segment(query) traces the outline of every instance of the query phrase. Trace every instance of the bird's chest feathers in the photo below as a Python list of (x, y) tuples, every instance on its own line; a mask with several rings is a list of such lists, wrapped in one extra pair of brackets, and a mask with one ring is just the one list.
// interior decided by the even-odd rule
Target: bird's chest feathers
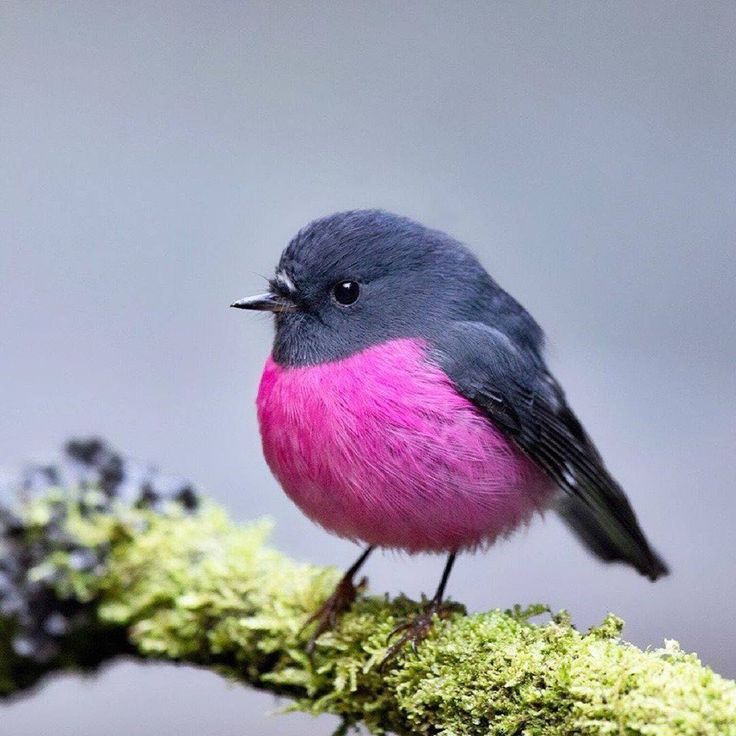
[(282, 367), (269, 358), (264, 371), (257, 402), (264, 452), (269, 465), (289, 496), (314, 520), (341, 535), (382, 545), (414, 550), (461, 548), (490, 540), (527, 517), (541, 502), (538, 472), (470, 402), (456, 391), (446, 374), (428, 356), (427, 347), (418, 341), (396, 340), (370, 348), (339, 361), (310, 366)]
[(397, 340), (364, 350), (345, 359), (312, 366), (281, 367), (270, 358), (266, 365), (258, 394), (258, 413), (266, 458), (282, 483), (297, 476), (325, 482), (338, 473), (342, 483), (364, 482), (366, 468), (388, 470), (397, 455), (405, 455), (420, 450), (420, 446), (436, 437), (437, 425), (446, 420), (447, 400), (453, 393), (443, 372), (425, 359), (425, 348), (421, 343), (409, 340)]

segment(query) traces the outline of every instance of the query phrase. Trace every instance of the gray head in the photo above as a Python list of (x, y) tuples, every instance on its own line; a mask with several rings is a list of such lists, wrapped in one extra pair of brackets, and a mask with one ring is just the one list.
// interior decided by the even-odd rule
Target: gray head
[(273, 354), (275, 361), (285, 365), (314, 364), (342, 358), (375, 344), (402, 337), (432, 339), (451, 320), (477, 320), (492, 324), (504, 319), (503, 315), (524, 314), (533, 328), (539, 329), (518, 304), (499, 288), (468, 249), (450, 237), (405, 218), (378, 210), (355, 210), (336, 214), (314, 221), (300, 231), (284, 250), (267, 293), (235, 302), (232, 306), (245, 309), (266, 310), (275, 313), (276, 331)]

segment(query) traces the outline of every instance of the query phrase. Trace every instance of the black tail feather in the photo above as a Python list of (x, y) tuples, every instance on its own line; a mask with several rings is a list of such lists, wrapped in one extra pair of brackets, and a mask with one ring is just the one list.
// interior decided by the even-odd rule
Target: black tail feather
[(631, 565), (640, 573), (653, 581), (669, 573), (669, 568), (659, 555), (653, 550), (634, 520), (636, 532), (625, 547), (615, 541), (604, 525), (600, 523), (599, 518), (586, 504), (576, 497), (565, 496), (560, 499), (557, 509), (561, 517), (586, 547), (602, 560), (606, 562), (620, 561)]

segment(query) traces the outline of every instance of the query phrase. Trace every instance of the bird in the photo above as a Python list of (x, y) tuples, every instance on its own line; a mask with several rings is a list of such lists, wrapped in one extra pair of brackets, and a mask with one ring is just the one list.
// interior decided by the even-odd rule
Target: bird
[(363, 581), (354, 580), (374, 548), (445, 554), (446, 560), (438, 587), (419, 613), (398, 626), (386, 658), (395, 656), (409, 641), (415, 646), (429, 633), (435, 616), (447, 616), (446, 585), (458, 553), (488, 548), (547, 509), (554, 508), (582, 543), (602, 562), (623, 562), (653, 581), (668, 573), (668, 566), (649, 543), (624, 492), (610, 472), (544, 360), (545, 333), (524, 307), (496, 283), (469, 248), (453, 237), (408, 218), (377, 209), (341, 211), (309, 223), (286, 245), (266, 292), (233, 302), (233, 308), (271, 312), (275, 323), (274, 342), (260, 379), (256, 407), (265, 461), (286, 493), (308, 517), (330, 532), (364, 545), (363, 551), (309, 623), (316, 623), (309, 650), (352, 604)]

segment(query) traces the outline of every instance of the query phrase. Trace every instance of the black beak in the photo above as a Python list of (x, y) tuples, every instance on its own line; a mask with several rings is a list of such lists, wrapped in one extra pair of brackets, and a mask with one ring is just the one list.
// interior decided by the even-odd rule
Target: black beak
[(262, 311), (279, 312), (295, 311), (298, 307), (292, 300), (287, 297), (270, 292), (242, 299), (229, 305), (234, 308)]

